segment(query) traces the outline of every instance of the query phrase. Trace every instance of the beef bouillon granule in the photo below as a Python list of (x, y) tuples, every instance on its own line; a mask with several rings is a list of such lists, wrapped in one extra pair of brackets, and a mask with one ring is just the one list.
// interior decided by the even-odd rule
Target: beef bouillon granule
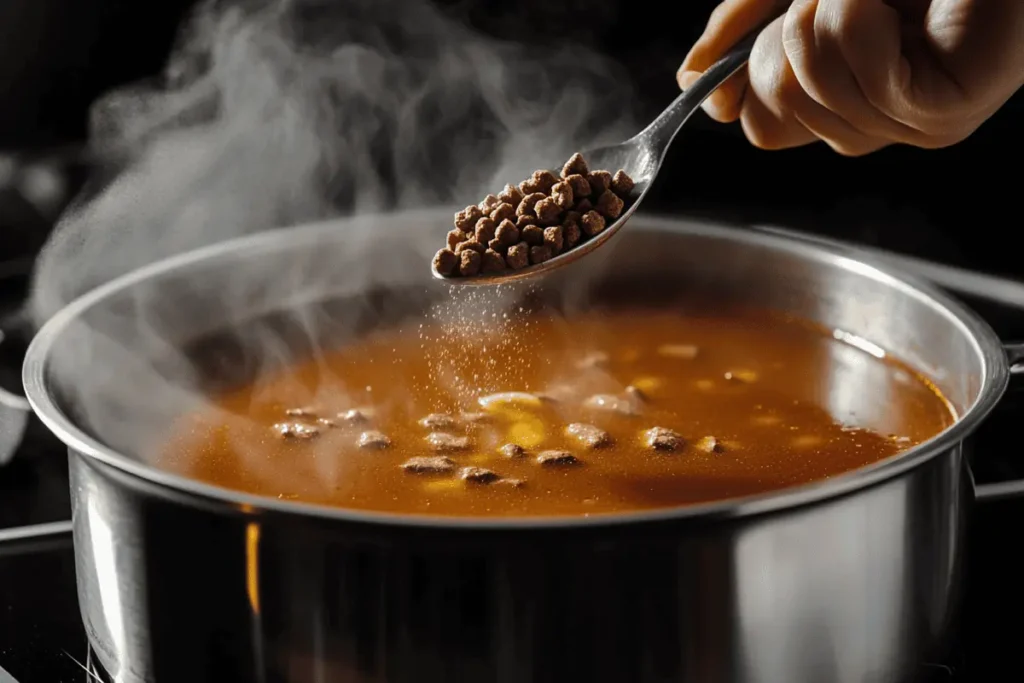
[(478, 204), (469, 206), (454, 215), (454, 228), (447, 235), (447, 246), (436, 253), (433, 260), (433, 268), (444, 277), (471, 276), (501, 272), (507, 269), (517, 270), (544, 262), (604, 231), (608, 224), (621, 216), (635, 186), (634, 181), (623, 171), (591, 170), (582, 155), (576, 153), (565, 163), (558, 176), (547, 170), (539, 170), (517, 185), (508, 184), (498, 195), (489, 195)]
[(493, 330), (493, 339), (459, 340), (430, 327), (382, 330), (298, 365), (264, 376), (257, 383), (214, 398), (210, 409), (182, 417), (161, 455), (160, 466), (215, 485), (271, 497), (360, 510), (405, 514), (492, 517), (587, 515), (687, 505), (768, 492), (825, 479), (885, 459), (937, 434), (955, 420), (950, 406), (927, 382), (896, 361), (875, 358), (810, 325), (769, 313), (690, 316), (641, 308), (590, 313), (568, 318), (539, 314), (522, 323)]

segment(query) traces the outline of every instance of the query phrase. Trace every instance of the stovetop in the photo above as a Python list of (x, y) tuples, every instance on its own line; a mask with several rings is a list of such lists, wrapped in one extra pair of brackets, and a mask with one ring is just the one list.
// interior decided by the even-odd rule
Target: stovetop
[[(106, 679), (92, 662), (78, 610), (73, 550), (69, 530), (70, 512), (66, 457), (63, 447), (36, 422), (31, 420), (12, 461), (0, 466), (0, 683), (58, 683)], [(1024, 678), (1024, 665), (1018, 662), (1018, 646), (1024, 628), (1015, 620), (1024, 610), (1024, 558), (1009, 549), (1014, 532), (1024, 521), (1024, 500), (1011, 491), (1003, 499), (979, 501), (973, 519), (968, 553), (965, 603), (949, 653), (933, 662), (922, 662), (915, 683), (993, 683)], [(912, 260), (897, 261), (896, 268), (925, 275), (959, 296), (986, 318), (1003, 339), (1024, 339), (1024, 284)], [(889, 217), (884, 231), (876, 230), (879, 207), (868, 204), (858, 211), (836, 212), (827, 233), (901, 253), (957, 265), (956, 252), (945, 239), (935, 239), (925, 223)], [(979, 484), (1024, 478), (1024, 458), (1017, 451), (1017, 428), (1024, 401), (1011, 393), (977, 435), (973, 471)], [(23, 259), (5, 272), (0, 262), (0, 330), (9, 324), (24, 293), (27, 277)], [(0, 389), (17, 382), (18, 334), (0, 346)], [(779, 215), (778, 207), (761, 211), (747, 205), (745, 217)], [(0, 228), (4, 219), (3, 187), (0, 187)], [(677, 208), (677, 204), (667, 202), (654, 208)], [(807, 229), (809, 225), (796, 220), (788, 223)], [(709, 210), (701, 213), (720, 216), (728, 214)], [(968, 258), (958, 265), (975, 265)], [(45, 212), (36, 212), (41, 223)]]

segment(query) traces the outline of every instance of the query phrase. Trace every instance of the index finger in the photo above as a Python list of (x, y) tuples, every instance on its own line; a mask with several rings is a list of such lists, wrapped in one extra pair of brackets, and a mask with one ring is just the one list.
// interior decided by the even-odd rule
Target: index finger
[[(789, 4), (789, 0), (724, 0), (711, 14), (704, 31), (685, 58), (677, 74), (680, 87), (684, 88), (750, 32), (778, 14)], [(706, 102), (704, 108), (714, 118), (721, 121), (731, 121), (738, 117), (747, 81), (744, 72), (740, 72), (723, 84)]]
[(725, 0), (713, 10), (701, 36), (691, 49), (682, 64), (681, 71), (693, 71), (702, 72), (712, 65), (727, 51), (758, 26), (763, 25), (789, 5), (789, 0)]

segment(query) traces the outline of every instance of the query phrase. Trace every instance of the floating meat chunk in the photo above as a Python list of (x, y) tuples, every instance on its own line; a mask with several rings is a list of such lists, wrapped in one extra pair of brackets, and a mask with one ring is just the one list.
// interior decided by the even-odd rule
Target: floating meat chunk
[(448, 473), (454, 471), (456, 463), (449, 458), (441, 456), (432, 456), (430, 457), (415, 457), (411, 458), (401, 465), (402, 469), (410, 473), (423, 474), (433, 474)]
[(307, 407), (292, 408), (285, 410), (285, 415), (292, 417), (306, 417), (313, 418), (317, 417), (319, 411), (317, 407), (313, 406), (305, 406)]
[(496, 484), (518, 489), (523, 488), (526, 484), (525, 480), (514, 478), (502, 478), (497, 481)]
[(281, 437), (286, 439), (303, 440), (309, 440), (315, 438), (320, 434), (320, 430), (316, 427), (311, 425), (299, 423), (278, 423), (273, 426), (274, 431)]
[(723, 451), (724, 449), (721, 443), (713, 436), (705, 436), (697, 441), (695, 445), (699, 450), (709, 453), (718, 453)]
[(593, 449), (609, 446), (612, 442), (610, 435), (605, 431), (593, 425), (582, 423), (571, 423), (566, 428), (566, 434), (572, 437), (588, 448)]
[(358, 447), (364, 449), (384, 449), (390, 447), (392, 440), (380, 431), (373, 430), (369, 430), (361, 433), (357, 443)]
[(372, 408), (356, 408), (342, 412), (337, 415), (337, 420), (343, 423), (351, 425), (366, 424), (373, 420), (375, 412)]
[(499, 451), (505, 458), (516, 459), (524, 457), (526, 453), (525, 449), (520, 445), (512, 443), (507, 443), (499, 448)]
[(636, 410), (632, 402), (628, 399), (609, 394), (595, 394), (584, 401), (583, 405), (587, 408), (597, 410), (616, 413), (627, 416), (636, 415)]
[(419, 421), (420, 426), (432, 430), (438, 431), (455, 428), (459, 422), (453, 416), (441, 413), (433, 413), (421, 418)]
[(626, 387), (625, 391), (628, 396), (635, 401), (642, 403), (647, 401), (648, 397), (644, 391), (635, 385), (630, 385)]
[(462, 412), (459, 419), (468, 424), (481, 424), (490, 422), (492, 418), (489, 414), (481, 412)]
[(459, 473), (459, 478), (468, 482), (480, 484), (490, 484), (502, 478), (494, 472), (485, 468), (477, 467), (464, 467)]
[(654, 427), (644, 432), (644, 441), (649, 448), (660, 451), (676, 451), (682, 448), (685, 444), (683, 437), (673, 430), (661, 427)]
[(724, 378), (728, 381), (747, 384), (755, 382), (758, 377), (757, 373), (749, 370), (736, 370), (732, 371), (729, 371), (724, 374)]
[(697, 346), (685, 344), (666, 344), (658, 348), (658, 354), (664, 357), (688, 360), (691, 360), (697, 357), (699, 350)]
[(532, 393), (520, 392), (498, 392), (500, 393), (491, 394), (477, 398), (479, 405), (486, 410), (489, 410), (510, 404), (515, 405), (533, 407), (541, 407), (541, 401), (539, 397)]
[(450, 452), (457, 452), (469, 450), (472, 444), (468, 436), (458, 436), (442, 432), (434, 432), (426, 437), (428, 444), (437, 452), (443, 453)]
[(536, 462), (541, 465), (550, 467), (563, 466), (571, 466), (581, 464), (579, 460), (574, 455), (568, 451), (562, 450), (546, 450), (539, 453), (536, 458)]
[(590, 351), (576, 362), (576, 366), (581, 369), (589, 369), (599, 367), (603, 367), (607, 365), (610, 359), (607, 353), (599, 351)]

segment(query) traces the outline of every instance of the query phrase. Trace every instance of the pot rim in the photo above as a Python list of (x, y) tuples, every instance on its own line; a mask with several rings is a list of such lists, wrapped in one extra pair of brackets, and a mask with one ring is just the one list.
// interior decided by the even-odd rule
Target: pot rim
[[(982, 385), (975, 402), (952, 425), (925, 442), (879, 462), (828, 479), (766, 493), (705, 503), (632, 512), (574, 516), (479, 518), (373, 512), (271, 498), (217, 486), (166, 471), (119, 453), (79, 428), (61, 408), (49, 385), (47, 374), (50, 351), (62, 332), (78, 317), (111, 296), (148, 279), (188, 266), (230, 255), (276, 250), (286, 237), (289, 245), (320, 243), (322, 234), (337, 232), (338, 218), (244, 236), (175, 255), (126, 273), (78, 297), (55, 314), (38, 331), (26, 353), (22, 376), (28, 401), (37, 416), (73, 453), (132, 476), (122, 479), (152, 490), (152, 485), (165, 494), (251, 514), (270, 513), (312, 517), (342, 522), (407, 527), (431, 527), (474, 530), (557, 529), (752, 516), (834, 499), (892, 479), (931, 460), (968, 437), (999, 401), (1009, 381), (1009, 365), (1001, 342), (991, 327), (974, 312), (927, 282), (892, 273), (885, 265), (850, 249), (768, 232), (756, 227), (740, 227), (667, 215), (634, 217), (635, 230), (716, 236), (751, 242), (868, 276), (942, 311), (971, 340), (982, 359)], [(437, 214), (433, 210), (395, 213), (396, 217)]]

